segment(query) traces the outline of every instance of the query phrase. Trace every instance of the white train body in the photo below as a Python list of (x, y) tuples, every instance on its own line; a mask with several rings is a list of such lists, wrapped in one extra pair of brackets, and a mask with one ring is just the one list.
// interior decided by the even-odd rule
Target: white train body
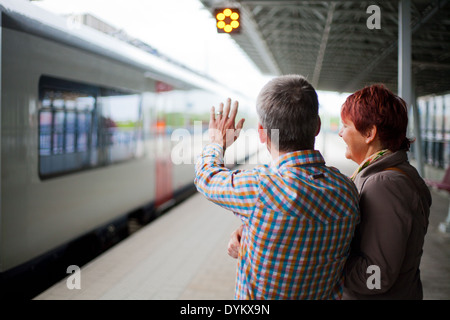
[[(1, 151), (0, 272), (5, 273), (29, 262), (111, 222), (124, 217), (131, 212), (150, 205), (156, 208), (173, 200), (175, 194), (192, 185), (194, 172), (192, 164), (174, 164), (171, 158), (176, 141), (170, 140), (175, 128), (183, 128), (187, 132), (192, 132), (194, 121), (207, 116), (211, 106), (230, 96), (238, 98), (234, 92), (224, 89), (217, 83), (170, 62), (161, 57), (144, 51), (94, 30), (81, 26), (72, 29), (65, 19), (50, 14), (23, 1), (1, 0)], [(247, 107), (245, 101), (241, 101), (241, 111)], [(161, 92), (160, 84), (166, 85)]]

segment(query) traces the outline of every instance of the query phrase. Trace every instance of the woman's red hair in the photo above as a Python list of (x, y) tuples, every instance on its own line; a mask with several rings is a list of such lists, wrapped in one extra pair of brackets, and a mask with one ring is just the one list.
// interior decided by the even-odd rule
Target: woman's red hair
[(382, 84), (376, 84), (364, 88), (354, 93), (347, 98), (342, 107), (341, 112), (341, 118), (345, 120), (350, 120), (354, 124), (356, 129), (362, 134), (366, 133), (373, 125), (376, 126), (378, 136), (383, 147), (394, 152), (402, 149), (409, 150), (411, 141), (406, 136), (408, 121), (408, 116), (407, 107), (405, 101), (393, 93)]

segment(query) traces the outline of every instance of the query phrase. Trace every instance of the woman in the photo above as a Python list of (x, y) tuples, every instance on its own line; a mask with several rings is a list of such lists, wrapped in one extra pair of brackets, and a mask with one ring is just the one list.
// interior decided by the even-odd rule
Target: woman
[(408, 161), (407, 152), (411, 143), (406, 136), (408, 120), (406, 103), (382, 85), (372, 85), (356, 92), (347, 98), (341, 109), (342, 128), (339, 133), (347, 145), (345, 156), (360, 165), (351, 177), (360, 192), (361, 221), (355, 232), (351, 253), (345, 268), (345, 286), (343, 299), (423, 299), (423, 295), (419, 269), (431, 202), (431, 195), (422, 178)]

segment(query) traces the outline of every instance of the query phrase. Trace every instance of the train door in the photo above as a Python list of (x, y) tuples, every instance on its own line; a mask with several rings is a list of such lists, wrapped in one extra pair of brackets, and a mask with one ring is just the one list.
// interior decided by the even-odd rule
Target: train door
[(171, 158), (171, 128), (168, 117), (168, 111), (171, 107), (170, 91), (172, 91), (172, 87), (161, 82), (156, 82), (156, 102), (157, 107), (155, 127), (156, 150), (155, 173), (156, 180), (155, 201), (155, 206), (158, 208), (172, 200), (173, 200), (173, 166)]

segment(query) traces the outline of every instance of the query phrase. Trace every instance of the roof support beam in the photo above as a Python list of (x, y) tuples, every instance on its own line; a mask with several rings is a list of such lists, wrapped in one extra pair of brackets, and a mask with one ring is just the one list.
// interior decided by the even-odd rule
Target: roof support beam
[(414, 123), (414, 134), (416, 138), (415, 146), (415, 157), (417, 164), (417, 169), (422, 178), (424, 175), (424, 168), (422, 154), (422, 143), (420, 125), (420, 121), (415, 94), (415, 89), (412, 88), (412, 50), (411, 11), (411, 0), (399, 0), (399, 13), (398, 36), (398, 95), (403, 98), (407, 104), (408, 109), (412, 108)]
[[(383, 61), (387, 57), (394, 52), (398, 45), (398, 41), (394, 41), (386, 48), (374, 59), (369, 63), (365, 69), (361, 71), (357, 77), (343, 90), (348, 92), (352, 91), (355, 85), (361, 82), (367, 75), (371, 73), (373, 69)], [(438, 0), (433, 9), (429, 11), (426, 15), (422, 16), (420, 20), (416, 22), (412, 28), (411, 33), (414, 34), (418, 30), (428, 21), (436, 14), (438, 13), (440, 9), (444, 7), (448, 4), (448, 0)], [(400, 20), (399, 23), (400, 26)]]
[[(247, 30), (246, 35), (250, 40), (252, 44), (257, 51), (262, 60), (265, 64), (269, 74), (273, 74), (277, 75), (281, 74), (275, 59), (273, 57), (272, 53), (263, 37), (260, 32), (257, 23), (253, 20), (252, 16), (251, 11), (247, 9), (243, 4), (241, 7), (241, 16), (245, 25)], [(236, 38), (240, 38), (237, 35)]]
[(412, 82), (411, 83), (412, 58), (412, 49), (411, 41), (412, 43), (411, 26), (411, 0), (399, 0), (399, 13), (398, 36), (398, 93), (406, 102), (409, 108), (412, 102), (411, 95), (411, 88)]
[(328, 10), (326, 22), (324, 30), (322, 35), (322, 39), (319, 50), (314, 70), (314, 72), (312, 80), (312, 86), (317, 87), (319, 80), (323, 62), (324, 57), (326, 48), (328, 42), (329, 34), (331, 29), (331, 25), (336, 4), (336, 3), (332, 2)]

